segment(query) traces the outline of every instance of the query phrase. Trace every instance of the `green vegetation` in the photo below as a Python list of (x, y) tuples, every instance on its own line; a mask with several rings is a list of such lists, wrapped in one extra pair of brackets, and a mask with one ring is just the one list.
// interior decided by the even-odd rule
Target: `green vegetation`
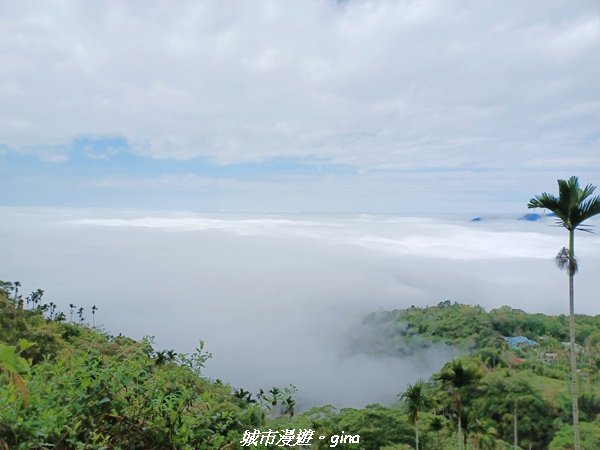
[[(430, 423), (428, 431), (421, 440), (421, 448), (510, 448), (516, 448), (547, 449), (551, 442), (557, 448), (573, 448), (573, 436), (569, 444), (565, 444), (565, 430), (572, 430), (571, 403), (568, 386), (570, 370), (569, 322), (565, 316), (549, 316), (542, 314), (530, 314), (506, 306), (487, 312), (481, 307), (443, 301), (436, 306), (372, 313), (364, 319), (365, 330), (354, 343), (355, 351), (382, 355), (403, 355), (417, 353), (427, 348), (439, 346), (464, 356), (448, 362), (425, 386), (424, 393), (430, 408), (419, 408), (419, 417)], [(599, 344), (600, 316), (577, 315), (576, 348), (578, 352), (578, 379), (581, 386), (579, 401), (581, 419), (585, 421), (582, 431), (583, 448), (600, 448), (600, 439), (592, 446), (586, 446), (599, 430), (598, 417), (600, 410), (600, 348)], [(512, 345), (504, 338), (522, 336), (535, 341), (535, 345)], [(434, 431), (439, 434), (439, 443), (434, 437)], [(403, 396), (410, 395), (411, 385)], [(412, 408), (407, 400), (408, 412)]]
[(204, 351), (202, 342), (194, 354), (190, 355), (154, 351), (151, 339), (138, 342), (122, 336), (111, 336), (78, 323), (66, 322), (42, 303), (43, 291), (36, 291), (23, 302), (16, 287), (12, 286), (13, 295), (9, 297), (10, 284), (4, 283), (0, 293), (0, 368), (5, 376), (0, 392), (0, 448), (31, 449), (119, 449), (233, 448), (245, 429), (264, 425), (264, 411), (256, 404), (242, 401), (234, 395), (230, 387), (218, 382), (212, 382), (201, 376), (201, 371), (210, 355)]
[[(497, 352), (505, 346), (504, 336), (522, 336), (538, 341), (539, 348), (549, 351), (556, 348), (562, 349), (561, 343), (569, 339), (569, 321), (564, 315), (550, 316), (538, 313), (530, 315), (524, 311), (505, 306), (487, 312), (483, 307), (466, 305), (446, 300), (433, 307), (418, 308), (414, 307), (403, 310), (384, 311), (370, 314), (364, 320), (365, 330), (353, 344), (356, 351), (366, 352), (374, 354), (397, 355), (411, 354), (436, 344), (444, 344), (455, 347), (464, 352), (475, 352), (488, 359), (487, 364), (507, 364)], [(576, 342), (585, 354), (587, 362), (591, 362), (592, 350), (600, 350), (600, 316), (577, 315), (577, 323)]]
[(567, 269), (569, 280), (570, 357), (571, 371), (571, 392), (574, 444), (575, 450), (581, 450), (579, 427), (579, 420), (577, 374), (575, 339), (574, 285), (574, 276), (577, 270), (577, 264), (574, 252), (574, 245), (575, 229), (586, 229), (582, 225), (584, 221), (600, 213), (600, 196), (590, 197), (597, 188), (589, 183), (584, 189), (580, 188), (578, 178), (574, 176), (567, 180), (558, 180), (559, 190), (559, 198), (552, 194), (544, 193), (532, 198), (528, 204), (528, 208), (544, 208), (550, 210), (557, 216), (559, 224), (569, 231), (569, 249), (563, 248), (559, 253), (556, 260), (559, 267)]
[(464, 448), (463, 429), (462, 424), (464, 422), (468, 423), (468, 419), (465, 413), (466, 399), (473, 397), (478, 382), (483, 376), (479, 363), (471, 363), (456, 359), (445, 365), (440, 373), (434, 379), (442, 382), (442, 385), (446, 390), (450, 402), (445, 402), (457, 419), (457, 429), (458, 449)]
[[(315, 432), (310, 449), (338, 448), (343, 449), (394, 450), (406, 449), (573, 449), (569, 386), (569, 322), (564, 316), (554, 317), (504, 307), (487, 312), (483, 308), (444, 301), (434, 307), (379, 312), (365, 317), (365, 333), (355, 348), (377, 354), (405, 354), (440, 345), (451, 347), (463, 355), (446, 363), (430, 380), (412, 383), (387, 406), (375, 404), (358, 409), (321, 406), (302, 412), (296, 411), (295, 386), (261, 390), (255, 394), (205, 377), (203, 371), (210, 358), (202, 341), (192, 355), (154, 349), (151, 337), (140, 342), (121, 336), (112, 336), (86, 324), (82, 308), (71, 304), (68, 318), (45, 303), (41, 289), (22, 299), (17, 283), (3, 283), (0, 287), (0, 449), (238, 449), (245, 432), (263, 433), (308, 430)], [(577, 316), (580, 385), (581, 437), (583, 448), (597, 448), (600, 441), (600, 317)], [(512, 347), (503, 337), (524, 335), (538, 344)], [(360, 436), (360, 444), (344, 438), (350, 435)]]
[(431, 401), (425, 392), (425, 384), (423, 380), (418, 380), (415, 384), (411, 385), (409, 384), (405, 392), (399, 395), (402, 401), (403, 400), (407, 411), (410, 422), (415, 426), (415, 446), (416, 450), (419, 450), (419, 412), (430, 406)]

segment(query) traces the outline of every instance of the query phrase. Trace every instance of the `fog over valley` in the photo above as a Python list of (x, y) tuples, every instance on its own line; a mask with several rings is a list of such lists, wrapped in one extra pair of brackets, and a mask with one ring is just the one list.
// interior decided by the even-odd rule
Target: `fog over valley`
[[(299, 407), (329, 403), (341, 406), (359, 406), (378, 401), (386, 402), (419, 377), (427, 377), (457, 353), (454, 349), (438, 346), (405, 358), (379, 357), (354, 353), (351, 343), (362, 331), (361, 320), (369, 312), (435, 304), (446, 299), (493, 308), (506, 305), (532, 312), (567, 314), (566, 275), (562, 277), (552, 260), (568, 236), (550, 217), (536, 222), (520, 221), (517, 214), (471, 222), (475, 215), (415, 217), (394, 215), (338, 214), (241, 214), (81, 209), (1, 208), (0, 239), (6, 279), (22, 281), (24, 291), (43, 288), (47, 297), (68, 314), (70, 303), (85, 307), (88, 320), (91, 305), (99, 306), (95, 321), (114, 334), (121, 332), (136, 338), (151, 334), (155, 336), (156, 348), (191, 352), (201, 338), (213, 356), (206, 368), (207, 375), (252, 390), (290, 384), (297, 386)], [(600, 239), (596, 234), (578, 233), (576, 250), (581, 264), (577, 282), (576, 306), (579, 313), (596, 314), (597, 292), (592, 286), (600, 264)]]

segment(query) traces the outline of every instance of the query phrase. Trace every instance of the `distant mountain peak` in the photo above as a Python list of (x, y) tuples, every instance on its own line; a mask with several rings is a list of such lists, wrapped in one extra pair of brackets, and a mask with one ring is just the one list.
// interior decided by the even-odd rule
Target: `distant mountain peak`
[(542, 219), (544, 217), (540, 214), (534, 213), (529, 213), (519, 218), (519, 220), (532, 221), (538, 221)]

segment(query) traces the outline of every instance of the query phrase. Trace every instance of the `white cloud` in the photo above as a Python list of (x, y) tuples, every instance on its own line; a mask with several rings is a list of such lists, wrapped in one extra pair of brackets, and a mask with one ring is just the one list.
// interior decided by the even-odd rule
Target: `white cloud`
[[(418, 377), (426, 377), (454, 355), (452, 349), (438, 348), (404, 360), (351, 355), (347, 343), (360, 327), (359, 320), (370, 311), (434, 304), (449, 299), (493, 308), (506, 304), (529, 311), (558, 314), (567, 312), (567, 277), (556, 269), (551, 259), (566, 240), (566, 232), (546, 224), (499, 219), (470, 224), (466, 218), (429, 218), (364, 215), (234, 215), (138, 211), (1, 208), (0, 235), (4, 258), (10, 262), (1, 277), (23, 282), (24, 290), (44, 288), (48, 297), (67, 312), (69, 302), (83, 307), (100, 306), (95, 319), (113, 333), (122, 332), (134, 337), (155, 334), (158, 346), (190, 352), (200, 338), (215, 355), (208, 365), (208, 374), (250, 389), (292, 383), (298, 386), (301, 405), (331, 403), (348, 406), (390, 400)], [(577, 311), (597, 314), (595, 274), (600, 267), (599, 237), (582, 233), (576, 238), (582, 268), (577, 277)]]
[(43, 146), (67, 146), (80, 135), (122, 135), (137, 153), (156, 158), (187, 159), (202, 155), (219, 162), (259, 161), (274, 156), (314, 156), (364, 167), (520, 167), (523, 160), (558, 159), (567, 152), (575, 161), (594, 158), (600, 119), (599, 94), (600, 13), (595, 2), (520, 2), (428, 1), (318, 2), (179, 2), (123, 3), (97, 4), (63, 1), (30, 4), (3, 2), (0, 18), (0, 89), (2, 142), (16, 149)]
[(163, 187), (176, 188), (222, 188), (235, 186), (240, 183), (234, 179), (212, 178), (200, 176), (190, 173), (175, 175), (162, 175), (151, 177), (111, 177), (84, 181), (86, 186), (117, 189), (118, 188), (131, 189)]
[[(487, 213), (525, 213), (527, 201), (535, 194), (556, 189), (556, 179), (571, 175), (560, 164), (560, 160), (550, 161), (545, 170), (538, 170), (543, 162), (532, 163), (533, 173), (524, 161), (518, 170), (499, 170), (437, 169), (412, 171), (407, 168), (389, 171), (383, 163), (381, 168), (355, 170), (345, 167), (333, 170), (320, 162), (308, 160), (305, 167), (292, 164), (292, 173), (279, 173), (274, 169), (270, 172), (238, 176), (234, 173), (208, 176), (191, 173), (162, 173), (152, 176), (89, 176), (77, 182), (79, 189), (91, 198), (101, 192), (112, 198), (135, 199), (121, 204), (129, 207), (163, 209), (192, 209), (204, 211), (272, 211), (389, 212), (406, 214), (421, 213), (460, 213), (476, 215)], [(580, 180), (584, 184), (594, 180), (595, 164), (578, 160)], [(83, 205), (95, 205), (89, 199)], [(111, 207), (115, 203), (100, 203)]]
[[(464, 217), (460, 223), (456, 220), (434, 220), (407, 217), (391, 219), (384, 216), (363, 215), (358, 218), (335, 218), (307, 219), (281, 216), (248, 218), (222, 215), (210, 216), (188, 213), (183, 215), (179, 213), (169, 214), (163, 213), (159, 216), (147, 215), (128, 218), (87, 218), (74, 220), (70, 223), (78, 225), (153, 229), (171, 231), (206, 231), (213, 230), (226, 231), (242, 236), (261, 236), (287, 238), (292, 237), (308, 237), (332, 245), (350, 245), (391, 254), (396, 256), (438, 258), (454, 260), (480, 260), (521, 258), (547, 259), (555, 253), (561, 240), (544, 228), (554, 223), (551, 218), (544, 221), (545, 227), (539, 226), (533, 227), (527, 223), (518, 223), (516, 219), (491, 220), (491, 224), (471, 223)], [(593, 254), (597, 249), (593, 247), (582, 249), (583, 254)], [(500, 225), (506, 228), (499, 232)]]

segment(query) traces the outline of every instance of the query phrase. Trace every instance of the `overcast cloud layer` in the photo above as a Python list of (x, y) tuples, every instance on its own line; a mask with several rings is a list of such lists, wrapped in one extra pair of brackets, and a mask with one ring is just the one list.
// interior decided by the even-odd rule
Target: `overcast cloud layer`
[[(592, 181), (600, 178), (600, 4), (597, 0), (561, 1), (322, 1), (194, 2), (0, 2), (0, 163), (5, 187), (18, 187), (19, 193), (4, 194), (3, 205), (137, 206), (240, 210), (353, 210), (411, 211), (440, 208), (454, 200), (457, 208), (473, 211), (491, 203), (497, 208), (513, 208), (533, 191), (548, 190), (556, 178), (577, 174)], [(238, 164), (257, 164), (255, 177), (224, 168)], [(406, 191), (412, 199), (401, 205), (393, 200)], [(180, 161), (151, 167), (146, 161)], [(415, 184), (431, 186), (417, 191)]]
[[(379, 358), (352, 354), (347, 342), (364, 332), (359, 326), (363, 315), (377, 310), (432, 305), (447, 299), (491, 308), (509, 305), (531, 312), (567, 313), (567, 277), (554, 266), (552, 258), (567, 239), (565, 230), (553, 227), (553, 220), (531, 223), (503, 217), (470, 223), (465, 217), (429, 218), (359, 215), (242, 215), (1, 208), (0, 235), (3, 263), (2, 278), (22, 281), (24, 292), (39, 287), (68, 314), (69, 302), (89, 309), (94, 304), (100, 307), (96, 318), (109, 332), (122, 332), (137, 338), (155, 334), (157, 347), (191, 352), (200, 338), (215, 355), (208, 365), (208, 375), (251, 389), (291, 383), (298, 387), (301, 406), (329, 403), (345, 406), (357, 406), (376, 401), (388, 402), (410, 382), (428, 376), (456, 353), (453, 349), (436, 347), (407, 359)], [(577, 277), (577, 311), (598, 315), (596, 274), (600, 268), (600, 238), (582, 232), (576, 239), (581, 269)]]

